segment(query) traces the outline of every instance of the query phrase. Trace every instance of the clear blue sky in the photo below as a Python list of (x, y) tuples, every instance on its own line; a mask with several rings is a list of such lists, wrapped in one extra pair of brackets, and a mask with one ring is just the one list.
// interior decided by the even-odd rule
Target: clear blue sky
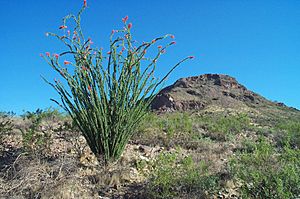
[[(300, 0), (275, 0), (270, 1), (258, 0), (186, 0), (182, 1), (168, 0), (153, 0), (149, 1), (127, 0), (87, 0), (89, 7), (83, 15), (83, 27), (86, 35), (90, 35), (97, 47), (103, 46), (107, 50), (109, 36), (112, 29), (116, 29), (122, 26), (121, 18), (127, 15), (133, 24), (132, 33), (138, 41), (148, 40), (167, 33), (175, 34), (177, 44), (173, 47), (168, 49), (167, 53), (158, 64), (157, 76), (161, 76), (180, 58), (193, 54), (197, 58), (185, 63), (172, 74), (167, 83), (170, 84), (180, 77), (194, 76), (206, 73), (221, 73), (233, 76), (248, 88), (264, 96), (269, 99), (283, 102), (288, 105), (300, 109), (300, 77)], [(57, 0), (47, 1), (25, 0), (0, 0), (1, 31), (0, 42), (0, 87), (0, 110), (21, 113), (23, 109), (32, 111), (38, 108), (43, 108), (56, 105), (49, 98), (58, 98), (54, 90), (41, 79), (40, 74), (51, 80), (58, 75), (38, 55), (47, 51), (54, 52), (61, 52), (59, 43), (53, 38), (44, 36), (46, 31), (59, 32), (57, 27), (61, 25), (61, 18), (70, 13), (76, 13), (82, 5), (83, 0)]]

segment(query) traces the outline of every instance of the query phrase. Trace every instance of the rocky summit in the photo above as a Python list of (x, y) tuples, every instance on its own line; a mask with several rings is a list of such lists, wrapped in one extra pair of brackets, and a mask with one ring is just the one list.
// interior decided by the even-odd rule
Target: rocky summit
[(259, 95), (249, 90), (244, 86), (239, 83), (236, 79), (230, 76), (221, 74), (206, 74), (202, 75), (184, 78), (181, 78), (171, 85), (162, 89), (154, 100), (151, 106), (152, 109), (164, 112), (169, 112), (177, 110), (201, 110), (213, 105), (225, 108), (249, 108), (272, 107), (279, 107), (288, 109), (292, 109), (287, 107), (282, 103), (277, 103), (270, 101)]

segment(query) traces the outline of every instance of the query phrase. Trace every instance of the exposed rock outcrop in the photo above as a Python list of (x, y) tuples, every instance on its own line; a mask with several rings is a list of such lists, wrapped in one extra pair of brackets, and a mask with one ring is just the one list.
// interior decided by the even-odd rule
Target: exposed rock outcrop
[(274, 103), (255, 93), (249, 90), (244, 86), (238, 83), (236, 79), (227, 75), (217, 74), (205, 74), (203, 75), (179, 79), (172, 85), (162, 89), (154, 100), (151, 106), (152, 109), (167, 112), (177, 110), (200, 110), (210, 105), (215, 105), (227, 108), (251, 107), (253, 108), (269, 106), (280, 106), (287, 107), (282, 103)]

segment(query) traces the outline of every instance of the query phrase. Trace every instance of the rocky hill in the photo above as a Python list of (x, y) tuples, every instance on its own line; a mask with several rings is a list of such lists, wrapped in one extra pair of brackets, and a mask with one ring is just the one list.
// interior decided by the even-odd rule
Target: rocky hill
[(216, 106), (224, 108), (244, 109), (277, 108), (289, 110), (295, 110), (286, 106), (282, 103), (277, 103), (270, 101), (263, 97), (249, 90), (244, 86), (239, 83), (236, 79), (227, 75), (219, 74), (205, 74), (203, 75), (178, 79), (173, 85), (172, 85), (162, 89), (154, 100), (151, 106), (153, 110), (158, 110), (164, 112), (169, 112), (177, 110), (201, 110), (211, 106)]

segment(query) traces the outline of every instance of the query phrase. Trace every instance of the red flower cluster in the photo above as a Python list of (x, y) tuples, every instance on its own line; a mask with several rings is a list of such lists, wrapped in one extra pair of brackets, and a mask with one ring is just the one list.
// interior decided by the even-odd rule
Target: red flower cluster
[(124, 16), (126, 17), (122, 18), (123, 23), (127, 23), (125, 22), (127, 21), (129, 17), (128, 16)]
[(68, 27), (64, 25), (63, 25), (58, 28), (60, 29), (66, 29)]
[(132, 25), (132, 23), (129, 23), (128, 25), (128, 29), (131, 29)]
[(92, 38), (88, 38), (88, 42), (91, 44), (95, 43), (90, 39)]
[(64, 64), (64, 65), (68, 65), (72, 63), (70, 61), (66, 61), (65, 59)]

